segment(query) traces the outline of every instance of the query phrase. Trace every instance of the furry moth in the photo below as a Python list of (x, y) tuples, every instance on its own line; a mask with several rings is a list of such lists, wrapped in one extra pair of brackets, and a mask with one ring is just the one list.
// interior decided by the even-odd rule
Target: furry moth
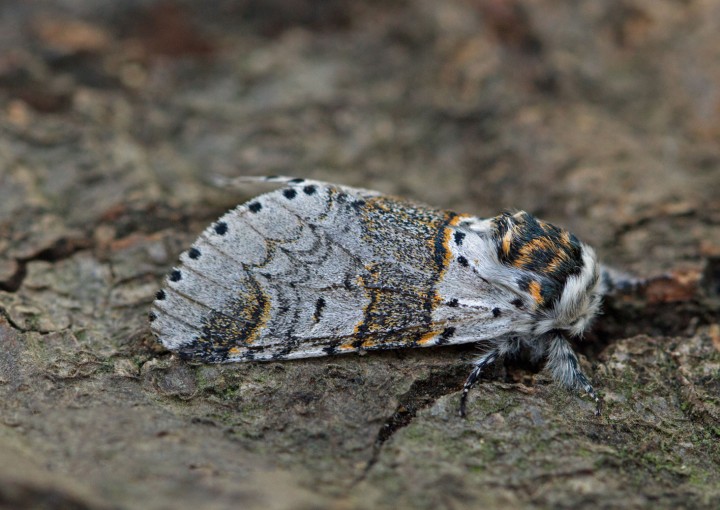
[(582, 335), (598, 311), (611, 272), (601, 269), (592, 248), (578, 240), (573, 234), (524, 212), (505, 212), (489, 219), (442, 210), (372, 191), (310, 180), (281, 177), (235, 179), (233, 183), (259, 180), (283, 184), (282, 188), (259, 196), (231, 210), (206, 229), (169, 274), (157, 295), (149, 315), (152, 329), (164, 345), (184, 358), (212, 362), (283, 360), (383, 349), (436, 346), (479, 342), (487, 349), (475, 361), (461, 393), (460, 414), (465, 415), (467, 393), (485, 369), (505, 356), (527, 348), (536, 360), (544, 358), (555, 380), (569, 388), (582, 389), (596, 401), (599, 414), (600, 401), (580, 366), (567, 338)]

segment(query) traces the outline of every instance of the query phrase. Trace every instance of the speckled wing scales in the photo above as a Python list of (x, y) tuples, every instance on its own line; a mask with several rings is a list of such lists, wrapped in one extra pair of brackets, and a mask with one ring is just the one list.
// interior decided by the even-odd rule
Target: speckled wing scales
[(286, 357), (297, 343), (295, 332), (307, 330), (308, 300), (316, 303), (322, 292), (328, 304), (322, 307), (337, 320), (324, 336), (338, 335), (344, 323), (358, 321), (363, 311), (348, 305), (361, 303), (362, 292), (342, 286), (344, 276), (355, 272), (355, 259), (327, 241), (327, 236), (310, 220), (335, 222), (334, 206), (323, 197), (319, 185), (307, 185), (301, 192), (305, 198), (296, 201), (301, 207), (278, 206), (279, 201), (290, 202), (289, 195), (296, 199), (297, 190), (291, 187), (263, 195), (229, 212), (207, 228), (190, 249), (181, 256), (181, 265), (169, 274), (165, 287), (157, 296), (152, 325), (165, 345), (187, 356), (212, 361), (276, 357)]
[[(152, 327), (166, 346), (184, 356), (209, 361), (230, 361), (299, 358), (362, 350), (472, 342), (509, 332), (515, 308), (500, 309), (495, 305), (511, 301), (507, 292), (473, 273), (467, 257), (482, 256), (487, 244), (463, 234), (464, 223), (481, 221), (368, 191), (303, 179), (272, 178), (288, 186), (260, 196), (227, 213), (204, 231), (190, 250), (181, 255), (181, 265), (169, 274), (165, 288), (159, 292), (151, 315)], [(490, 301), (498, 293), (502, 299)]]

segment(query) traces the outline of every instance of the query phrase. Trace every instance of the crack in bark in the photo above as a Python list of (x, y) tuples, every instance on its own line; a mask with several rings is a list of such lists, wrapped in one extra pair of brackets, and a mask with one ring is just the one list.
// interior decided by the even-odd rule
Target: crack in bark
[(468, 364), (456, 364), (441, 370), (432, 370), (428, 377), (414, 381), (408, 391), (399, 397), (399, 402), (394, 413), (388, 417), (377, 433), (371, 457), (367, 462), (360, 476), (354, 481), (353, 486), (364, 480), (369, 472), (378, 460), (384, 443), (388, 440), (398, 431), (411, 423), (419, 411), (431, 406), (441, 397), (459, 391), (469, 371)]
[[(98, 248), (93, 234), (101, 225), (112, 224), (115, 231), (114, 238), (119, 239), (134, 233), (144, 233), (148, 234), (172, 227), (176, 229), (181, 227), (187, 230), (193, 216), (186, 211), (180, 211), (171, 207), (156, 203), (150, 203), (141, 207), (123, 206), (118, 209), (111, 208), (95, 223), (86, 228), (81, 228), (81, 235), (74, 234), (58, 238), (49, 246), (40, 249), (31, 255), (13, 259), (18, 265), (17, 270), (9, 277), (0, 282), (0, 290), (13, 293), (19, 290), (27, 274), (27, 266), (30, 262), (37, 261), (56, 262), (70, 258), (81, 250)], [(198, 215), (201, 219), (212, 217), (216, 217), (215, 212), (202, 211)]]
[(92, 242), (88, 236), (80, 238), (78, 237), (62, 237), (58, 239), (50, 246), (39, 251), (31, 256), (17, 259), (18, 268), (12, 276), (4, 281), (0, 282), (0, 290), (12, 293), (18, 291), (27, 275), (27, 267), (28, 263), (35, 261), (57, 262), (69, 258), (76, 253), (92, 246)]
[[(717, 322), (718, 296), (716, 292), (720, 287), (720, 259), (709, 257), (706, 261), (701, 277), (691, 295), (684, 296), (680, 299), (669, 299), (665, 301), (654, 300), (646, 293), (647, 287), (643, 286), (627, 292), (605, 297), (601, 313), (581, 342), (573, 342), (576, 351), (592, 359), (617, 340), (643, 334), (654, 336), (689, 336), (696, 327)], [(661, 275), (647, 280), (651, 282), (672, 276)]]
[(6, 309), (2, 306), (0, 306), (0, 316), (6, 320), (8, 325), (15, 330), (21, 333), (25, 333), (29, 331), (29, 330), (22, 327), (13, 321), (10, 315)]
[(0, 291), (15, 292), (21, 287), (22, 283), (27, 275), (27, 266), (26, 262), (16, 259), (17, 265), (17, 269), (10, 277), (3, 281), (0, 281)]

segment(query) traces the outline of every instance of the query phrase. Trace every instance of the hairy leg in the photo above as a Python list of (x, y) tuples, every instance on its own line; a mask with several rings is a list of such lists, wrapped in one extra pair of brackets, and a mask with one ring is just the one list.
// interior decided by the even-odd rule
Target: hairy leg
[(571, 389), (581, 388), (596, 401), (596, 416), (599, 416), (601, 412), (601, 402), (587, 378), (582, 372), (577, 357), (569, 343), (563, 336), (555, 335), (549, 345), (547, 366), (556, 380)]
[(466, 406), (467, 396), (470, 390), (475, 384), (479, 378), (483, 370), (488, 366), (495, 362), (499, 358), (499, 353), (497, 349), (494, 349), (487, 352), (473, 362), (474, 367), (464, 384), (461, 396), (459, 413), (461, 417), (466, 417)]

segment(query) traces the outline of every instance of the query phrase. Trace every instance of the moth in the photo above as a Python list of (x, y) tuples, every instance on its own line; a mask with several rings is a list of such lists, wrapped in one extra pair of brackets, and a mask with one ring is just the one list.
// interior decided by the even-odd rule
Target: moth
[(297, 178), (236, 178), (233, 183), (259, 180), (282, 184), (282, 188), (259, 196), (231, 210), (206, 229), (168, 275), (162, 289), (156, 294), (149, 317), (152, 329), (164, 346), (184, 358), (210, 362), (286, 360), (374, 350), (479, 343), (486, 349), (475, 361), (461, 393), (460, 414), (464, 417), (468, 392), (488, 366), (525, 348), (537, 362), (543, 358), (554, 379), (569, 388), (582, 389), (596, 402), (598, 415), (601, 402), (583, 371), (567, 338), (581, 336), (598, 312), (603, 294), (613, 275), (600, 267), (593, 249), (567, 231), (520, 211), (484, 218), (442, 210), (369, 190)]

